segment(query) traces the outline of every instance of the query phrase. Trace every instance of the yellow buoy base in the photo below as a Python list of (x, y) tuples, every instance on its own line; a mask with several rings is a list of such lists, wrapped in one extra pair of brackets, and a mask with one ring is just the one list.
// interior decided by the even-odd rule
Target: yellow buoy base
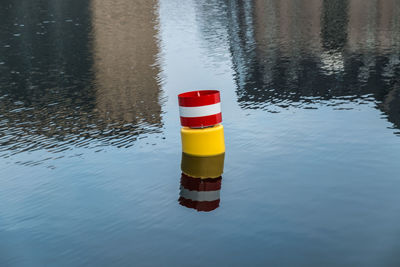
[(200, 156), (211, 156), (221, 154), (225, 152), (225, 147), (223, 125), (218, 125), (209, 128), (199, 129), (195, 129), (184, 127), (181, 130), (182, 148), (183, 152), (191, 155)]

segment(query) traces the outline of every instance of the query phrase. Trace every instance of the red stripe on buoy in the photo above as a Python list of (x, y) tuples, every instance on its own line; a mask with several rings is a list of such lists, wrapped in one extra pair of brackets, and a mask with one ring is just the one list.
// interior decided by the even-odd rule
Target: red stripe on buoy
[(223, 114), (219, 113), (217, 114), (208, 116), (200, 117), (180, 117), (181, 122), (181, 126), (194, 128), (199, 127), (205, 127), (212, 126), (218, 124), (222, 122), (222, 115)]
[(221, 183), (222, 177), (214, 178), (201, 179), (199, 178), (194, 178), (182, 173), (181, 180), (181, 186), (185, 188), (186, 189), (193, 191), (213, 191), (220, 190), (221, 188)]
[(178, 95), (179, 105), (179, 106), (186, 107), (195, 107), (208, 105), (215, 104), (220, 102), (220, 92), (217, 90), (198, 90), (200, 91), (196, 91), (186, 92)]
[(181, 205), (186, 207), (189, 208), (196, 209), (197, 211), (201, 211), (208, 212), (214, 210), (219, 207), (220, 201), (220, 199), (213, 201), (195, 201), (181, 197), (178, 200)]

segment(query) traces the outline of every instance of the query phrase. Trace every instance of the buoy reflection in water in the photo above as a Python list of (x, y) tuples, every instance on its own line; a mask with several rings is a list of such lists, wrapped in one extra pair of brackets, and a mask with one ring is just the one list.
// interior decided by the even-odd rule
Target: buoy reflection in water
[(225, 153), (213, 156), (203, 157), (182, 153), (181, 169), (182, 171), (180, 186), (180, 192), (179, 203), (183, 206), (201, 211), (212, 211), (219, 207), (220, 201), (220, 194), (223, 170), (224, 168), (224, 163)]
[(180, 197), (178, 201), (183, 206), (194, 209), (198, 211), (204, 211), (206, 212), (214, 210), (219, 207), (220, 201), (220, 193), (222, 177), (214, 178), (209, 178), (205, 179), (195, 178), (188, 176), (182, 173), (181, 180)]

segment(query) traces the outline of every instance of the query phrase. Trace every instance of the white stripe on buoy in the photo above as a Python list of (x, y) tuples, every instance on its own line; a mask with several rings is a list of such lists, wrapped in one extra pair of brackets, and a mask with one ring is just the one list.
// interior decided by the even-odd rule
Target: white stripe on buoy
[(220, 102), (218, 103), (209, 105), (193, 107), (186, 107), (180, 106), (179, 108), (181, 117), (199, 117), (208, 116), (216, 114), (221, 113), (221, 106)]
[(220, 190), (214, 191), (192, 191), (181, 187), (180, 192), (180, 196), (186, 199), (189, 199), (195, 201), (214, 201), (220, 199)]

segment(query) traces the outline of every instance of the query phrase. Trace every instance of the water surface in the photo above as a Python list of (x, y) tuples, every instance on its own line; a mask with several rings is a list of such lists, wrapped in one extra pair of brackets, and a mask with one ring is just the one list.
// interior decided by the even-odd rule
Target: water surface
[[(272, 0), (237, 1), (118, 0), (111, 3), (99, 0), (83, 1), (40, 0), (32, 2), (3, 0), (0, 10), (0, 266), (245, 266), (399, 266), (400, 175), (400, 3), (395, 0), (282, 1)], [(180, 205), (181, 155), (177, 93), (196, 89), (217, 89), (221, 91), (226, 143), (225, 168), (221, 186), (219, 207), (209, 212), (201, 212)]]

